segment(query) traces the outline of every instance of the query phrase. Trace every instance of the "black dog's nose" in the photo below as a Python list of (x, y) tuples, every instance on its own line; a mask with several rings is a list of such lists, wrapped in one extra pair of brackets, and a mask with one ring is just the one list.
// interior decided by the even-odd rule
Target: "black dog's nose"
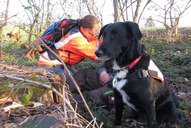
[(103, 55), (103, 51), (101, 50), (96, 50), (95, 53), (97, 57), (101, 57)]

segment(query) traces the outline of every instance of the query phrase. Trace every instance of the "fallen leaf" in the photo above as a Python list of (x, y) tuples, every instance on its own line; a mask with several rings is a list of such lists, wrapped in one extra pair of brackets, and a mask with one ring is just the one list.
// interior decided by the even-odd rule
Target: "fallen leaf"
[(11, 32), (6, 34), (8, 35), (7, 36), (11, 37), (14, 36), (16, 36)]
[(12, 103), (13, 102), (11, 98), (5, 97), (3, 98), (1, 98), (0, 101), (0, 105), (2, 105), (5, 101), (5, 104), (10, 103)]
[(21, 43), (20, 48), (25, 49), (29, 49), (29, 44), (26, 42), (22, 44)]
[(15, 37), (17, 41), (19, 41), (21, 37), (20, 32), (16, 32), (18, 33), (15, 33)]
[(11, 42), (14, 43), (16, 43), (16, 35), (11, 32), (6, 34), (8, 35), (6, 36), (10, 36), (8, 37), (11, 38)]
[(11, 36), (11, 41), (12, 43), (16, 43), (16, 39), (15, 41), (16, 38), (13, 36)]
[(43, 51), (43, 50), (40, 45), (36, 45), (38, 46), (35, 48), (35, 54), (37, 54)]
[(0, 55), (0, 61), (4, 60), (3, 59), (3, 54), (1, 50)]
[(34, 56), (34, 49), (32, 49), (27, 53), (26, 58), (27, 59), (36, 61), (35, 57)]
[(55, 75), (55, 77), (56, 81), (60, 82), (61, 80), (60, 76), (59, 75)]

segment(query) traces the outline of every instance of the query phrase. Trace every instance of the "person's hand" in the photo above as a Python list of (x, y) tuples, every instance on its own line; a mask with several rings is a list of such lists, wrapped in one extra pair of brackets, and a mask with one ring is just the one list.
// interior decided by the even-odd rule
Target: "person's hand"
[(103, 86), (107, 86), (107, 82), (111, 81), (110, 80), (109, 74), (105, 71), (104, 71), (102, 72), (101, 73), (99, 79), (101, 83)]

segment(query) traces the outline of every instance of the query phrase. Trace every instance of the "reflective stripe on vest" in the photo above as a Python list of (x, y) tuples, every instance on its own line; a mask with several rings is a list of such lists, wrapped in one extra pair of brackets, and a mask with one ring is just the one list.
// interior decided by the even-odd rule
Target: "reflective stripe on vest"
[(164, 77), (161, 71), (160, 70), (152, 60), (150, 60), (150, 63), (148, 69), (151, 70), (156, 71), (158, 74), (158, 76), (151, 76), (153, 77), (160, 80), (163, 84), (164, 80)]
[[(73, 33), (73, 34), (68, 36), (67, 38), (63, 40), (61, 37), (61, 40), (59, 42), (54, 44), (57, 50), (58, 49), (61, 47), (62, 47), (69, 42), (70, 42), (71, 39), (78, 37), (83, 37), (84, 38), (82, 34), (79, 32), (75, 32), (77, 33)], [(39, 62), (43, 63), (42, 62), (45, 64), (46, 63), (50, 65), (59, 65), (62, 63), (57, 60), (51, 60), (48, 55), (48, 52), (45, 52), (41, 54), (39, 60)], [(76, 31), (75, 29), (74, 31)]]
[(58, 65), (63, 64), (57, 60), (51, 60), (48, 55), (48, 54), (47, 50), (46, 52), (42, 53), (39, 58), (39, 61), (43, 61), (43, 62), (48, 64), (48, 63), (52, 65), (54, 64)]
[(64, 46), (65, 45), (69, 42), (70, 42), (70, 40), (76, 37), (83, 37), (81, 33), (79, 32), (74, 34), (73, 34), (69, 36), (65, 39), (62, 41), (62, 39), (58, 42), (54, 44), (57, 50), (58, 48), (59, 50), (59, 48)]

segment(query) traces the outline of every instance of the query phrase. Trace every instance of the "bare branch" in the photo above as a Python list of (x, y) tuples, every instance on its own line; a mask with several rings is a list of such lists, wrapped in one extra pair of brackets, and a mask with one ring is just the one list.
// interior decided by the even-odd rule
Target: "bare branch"
[(137, 23), (139, 24), (141, 17), (144, 11), (151, 1), (152, 0), (148, 0), (144, 7), (143, 8), (141, 12)]

